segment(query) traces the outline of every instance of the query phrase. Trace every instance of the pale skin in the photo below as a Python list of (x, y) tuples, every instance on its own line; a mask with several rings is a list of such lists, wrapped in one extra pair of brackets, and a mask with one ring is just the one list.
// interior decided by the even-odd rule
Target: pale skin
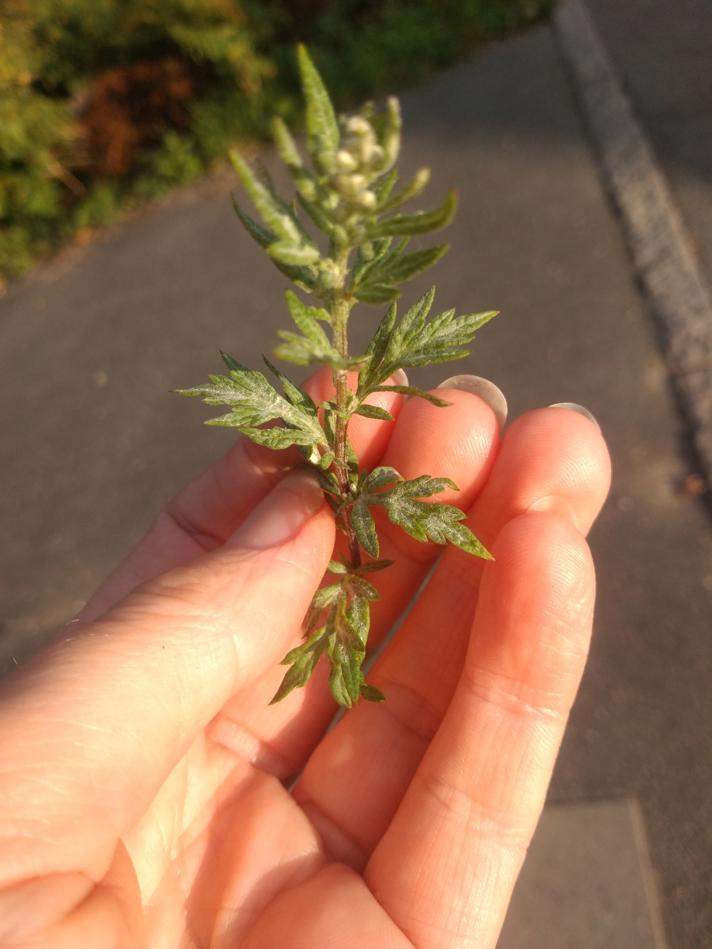
[[(598, 428), (582, 415), (560, 408), (534, 410), (511, 424), (502, 439), (492, 410), (474, 394), (439, 389), (452, 405), (445, 409), (385, 392), (373, 398), (397, 417), (392, 423), (354, 417), (350, 434), (364, 465), (391, 464), (409, 478), (423, 473), (453, 478), (460, 490), (443, 497), (471, 512), (468, 522), (497, 559), (487, 564), (451, 548), (442, 557), (426, 590), (368, 677), (388, 698), (381, 706), (362, 702), (325, 735), (335, 709), (321, 668), (310, 684), (274, 707), (267, 705), (285, 670), (277, 662), (299, 639), (301, 618), (334, 550), (333, 517), (303, 473), (283, 474), (287, 458), (239, 441), (224, 459), (175, 498), (128, 560), (110, 577), (59, 643), (4, 683), (0, 714), (0, 946), (21, 949), (243, 947), (247, 949), (406, 949), (494, 949), (516, 878), (538, 819), (589, 646), (595, 579), (585, 538), (610, 484), (608, 455)], [(381, 523), (382, 554), (398, 563), (373, 577), (383, 594), (374, 611), (371, 644), (381, 641), (440, 553)], [(309, 385), (323, 399), (328, 383), (318, 374)]]

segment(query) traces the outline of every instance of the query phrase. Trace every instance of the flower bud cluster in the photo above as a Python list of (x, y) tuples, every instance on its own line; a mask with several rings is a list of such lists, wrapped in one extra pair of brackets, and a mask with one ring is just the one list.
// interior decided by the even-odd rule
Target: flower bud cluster
[(341, 118), (342, 137), (339, 147), (333, 155), (332, 170), (328, 180), (330, 210), (347, 225), (357, 219), (359, 212), (371, 212), (377, 208), (377, 196), (371, 185), (376, 178), (383, 174), (391, 164), (391, 156), (398, 152), (399, 135), (396, 130), (385, 132), (383, 143), (379, 141), (379, 137), (373, 123), (363, 114), (357, 114)]

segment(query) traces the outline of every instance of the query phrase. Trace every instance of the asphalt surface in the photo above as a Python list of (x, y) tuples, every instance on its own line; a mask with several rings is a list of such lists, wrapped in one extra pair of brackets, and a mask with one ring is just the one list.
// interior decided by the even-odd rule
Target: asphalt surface
[[(553, 802), (628, 797), (639, 801), (672, 949), (702, 949), (712, 942), (712, 903), (708, 886), (712, 864), (712, 644), (712, 529), (703, 501), (680, 488), (694, 469), (651, 321), (638, 291), (617, 219), (610, 207), (549, 27), (494, 47), (404, 98), (406, 157), (411, 164), (432, 164), (434, 198), (452, 184), (460, 191), (461, 211), (448, 236), (453, 248), (437, 269), (438, 299), (446, 306), (502, 310), (462, 369), (495, 379), (508, 396), (511, 418), (532, 406), (575, 400), (594, 412), (608, 438), (615, 466), (612, 496), (591, 538), (599, 573), (599, 607), (592, 655), (551, 789)], [(0, 561), (4, 653), (8, 664), (55, 632), (142, 533), (168, 496), (228, 446), (230, 434), (201, 426), (205, 408), (170, 395), (168, 390), (198, 382), (216, 367), (219, 346), (255, 366), (284, 320), (283, 293), (270, 264), (241, 231), (229, 208), (229, 180), (217, 177), (122, 225), (103, 240), (58, 259), (9, 291), (0, 304), (0, 512), (5, 540)], [(443, 374), (423, 370), (416, 383), (435, 383)], [(364, 317), (364, 338), (376, 319), (376, 310)], [(544, 908), (548, 926), (556, 926), (553, 905)]]

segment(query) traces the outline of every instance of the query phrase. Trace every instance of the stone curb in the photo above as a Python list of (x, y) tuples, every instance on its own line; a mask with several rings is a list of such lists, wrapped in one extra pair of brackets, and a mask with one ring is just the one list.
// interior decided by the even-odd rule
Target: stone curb
[(566, 0), (554, 17), (555, 32), (595, 145), (599, 152), (606, 184), (620, 212), (636, 272), (656, 320), (672, 381), (690, 428), (695, 448), (707, 479), (708, 486), (712, 486), (712, 303), (682, 218), (644, 132), (619, 81), (612, 62), (582, 0)]

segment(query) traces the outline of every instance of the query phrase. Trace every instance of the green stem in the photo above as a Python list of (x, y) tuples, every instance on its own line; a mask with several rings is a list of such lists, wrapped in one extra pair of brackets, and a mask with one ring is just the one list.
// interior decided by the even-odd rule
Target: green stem
[[(342, 498), (345, 502), (351, 495), (347, 449), (347, 439), (349, 416), (347, 410), (348, 394), (348, 374), (346, 369), (333, 369), (336, 407), (335, 442), (335, 467)], [(337, 255), (335, 260), (340, 276), (339, 284), (334, 288), (331, 311), (333, 331), (333, 345), (344, 359), (349, 355), (347, 325), (350, 312), (353, 304), (346, 290), (348, 267), (349, 248), (343, 248)], [(343, 514), (344, 530), (349, 544), (352, 566), (359, 566), (361, 561), (359, 544), (351, 524), (349, 510), (345, 508)]]

